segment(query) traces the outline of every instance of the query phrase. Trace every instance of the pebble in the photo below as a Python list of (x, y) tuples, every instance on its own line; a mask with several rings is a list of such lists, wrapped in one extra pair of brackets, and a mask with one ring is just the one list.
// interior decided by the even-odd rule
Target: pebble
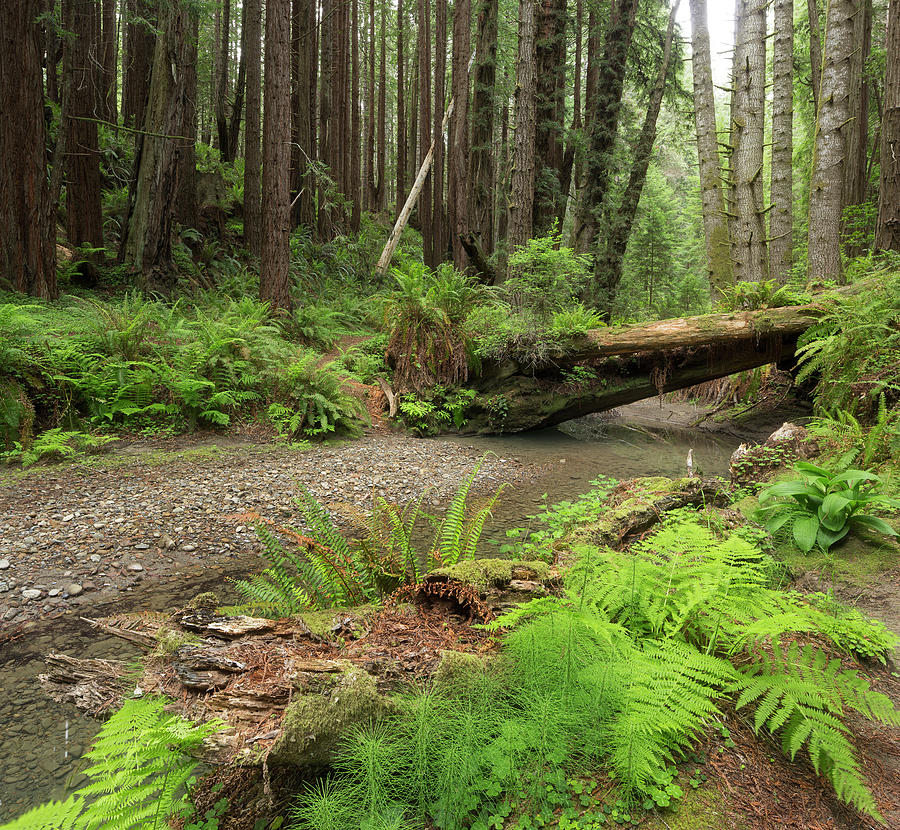
[[(135, 460), (120, 466), (85, 468), (67, 464), (35, 470), (16, 480), (15, 486), (0, 486), (0, 569), (16, 573), (17, 581), (7, 577), (0, 584), (0, 618), (18, 623), (65, 609), (66, 605), (90, 604), (138, 584), (139, 574), (169, 579), (178, 571), (202, 566), (254, 567), (262, 548), (246, 514), (255, 514), (289, 524), (297, 522), (297, 484), (304, 484), (322, 503), (345, 503), (366, 508), (374, 493), (401, 504), (420, 497), (425, 486), (430, 487), (423, 506), (444, 503), (481, 457), (480, 451), (446, 439), (420, 439), (403, 435), (374, 435), (339, 446), (321, 446), (305, 452), (293, 452), (269, 445), (199, 457), (172, 456), (165, 464), (141, 462), (140, 448), (126, 450)], [(543, 468), (489, 455), (483, 461), (476, 484), (483, 492), (505, 482), (515, 483), (535, 480)], [(205, 436), (190, 436), (165, 442), (149, 442), (150, 450), (176, 451), (211, 444)], [(40, 583), (62, 588), (44, 602), (24, 602), (16, 583), (34, 592)], [(124, 573), (131, 582), (113, 585), (109, 574)]]
[(41, 590), (33, 589), (23, 589), (21, 594), (24, 599), (30, 600), (34, 600), (40, 598), (42, 594)]

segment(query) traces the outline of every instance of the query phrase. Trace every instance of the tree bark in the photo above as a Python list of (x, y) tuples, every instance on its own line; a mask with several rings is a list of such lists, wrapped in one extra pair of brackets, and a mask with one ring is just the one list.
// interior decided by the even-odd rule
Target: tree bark
[(46, 170), (46, 130), (43, 105), (43, 83), (41, 61), (43, 49), (42, 31), (37, 21), (44, 5), (39, 0), (8, 0), (0, 4), (0, 88), (0, 157), (6, 161), (0, 167), (0, 285), (37, 297), (54, 300), (57, 294), (55, 251), (56, 205), (51, 203)]
[(401, 209), (400, 200), (406, 191), (407, 145), (407, 119), (405, 95), (405, 59), (403, 50), (405, 34), (405, 20), (403, 0), (397, 0), (397, 37), (396, 44), (397, 66), (397, 149), (396, 187), (397, 213)]
[(179, 160), (186, 144), (181, 136), (187, 105), (185, 75), (189, 58), (188, 35), (191, 27), (189, 5), (160, 0), (158, 8), (159, 34), (156, 44), (145, 120), (146, 132), (139, 134), (135, 162), (136, 174), (126, 232), (122, 241), (120, 257), (134, 272), (138, 286), (144, 290), (169, 295), (176, 284), (171, 259), (171, 233), (180, 167)]
[(73, 246), (103, 247), (103, 239), (98, 134), (96, 119), (98, 73), (93, 59), (96, 6), (75, 0), (64, 0), (62, 7), (64, 26), (72, 35), (66, 39), (64, 49), (64, 84), (69, 85), (64, 117), (71, 121), (67, 126), (66, 165), (66, 200), (67, 238)]
[[(261, 165), (261, 71), (261, 0), (243, 0), (242, 43), (242, 53), (246, 53), (247, 78), (246, 83), (246, 108), (244, 142), (244, 198), (243, 211), (245, 244), (253, 255), (259, 256), (261, 252), (261, 191), (260, 187)], [(300, 117), (308, 119), (308, 113), (302, 112)], [(306, 86), (305, 75), (301, 85)]]
[[(851, 51), (848, 105), (849, 119), (844, 126), (846, 153), (842, 202), (844, 208), (854, 206), (861, 207), (866, 200), (868, 179), (867, 179), (869, 108), (869, 85), (865, 69), (871, 47), (872, 25), (872, 0), (858, 0), (854, 22), (853, 47)], [(857, 229), (842, 221), (842, 239), (848, 256), (853, 257), (863, 254), (866, 246), (860, 244), (855, 238)]]
[(228, 158), (233, 160), (237, 157), (246, 85), (246, 66), (247, 56), (242, 48), (238, 64), (238, 70), (228, 129)]
[[(591, 108), (589, 149), (586, 159), (586, 181), (581, 205), (582, 223), (584, 227), (584, 250), (594, 250), (602, 208), (611, 173), (628, 56), (634, 31), (638, 0), (621, 0), (614, 8), (607, 31), (598, 69), (598, 78), (593, 97), (587, 104)], [(600, 258), (595, 257), (595, 274)]]
[(843, 206), (843, 189), (846, 146), (844, 127), (849, 117), (849, 81), (851, 56), (853, 45), (854, 16), (857, 10), (855, 0), (829, 0), (819, 112), (816, 123), (815, 140), (810, 188), (808, 252), (808, 281), (813, 282), (823, 280), (842, 281), (841, 242), (840, 232)]
[(262, 192), (262, 228), (260, 278), (260, 298), (276, 310), (291, 311), (290, 280), (290, 92), (290, 48), (291, 14), (290, 0), (267, 0), (265, 20), (265, 65)]
[[(419, 71), (419, 149), (421, 162), (424, 163), (432, 139), (431, 102), (431, 35), (430, 4), (429, 0), (419, 0), (418, 11), (418, 34), (417, 38)], [(418, 211), (420, 228), (423, 240), (423, 256), (425, 264), (432, 268), (436, 265), (435, 258), (432, 219), (432, 188), (430, 175), (426, 175), (422, 187)]]
[(722, 187), (722, 174), (718, 143), (706, 0), (690, 0), (692, 35), (692, 54), (694, 106), (705, 244), (709, 283), (712, 295), (732, 284), (733, 279), (728, 224)]
[(557, 225), (561, 232), (565, 222), (577, 152), (577, 145), (582, 132), (581, 91), (582, 69), (582, 39), (583, 15), (582, 0), (576, 0), (575, 35), (575, 53), (573, 95), (573, 117), (568, 139), (563, 157), (562, 170), (560, 176), (560, 197), (557, 216)]
[(178, 222), (187, 227), (196, 228), (199, 223), (196, 192), (196, 142), (198, 126), (196, 101), (198, 84), (197, 69), (199, 29), (199, 17), (190, 14), (185, 46), (185, 58), (183, 66), (184, 100), (183, 122), (179, 134), (185, 137), (178, 155), (178, 193), (175, 206), (175, 215)]
[(532, 228), (535, 235), (547, 235), (559, 211), (559, 203), (562, 196), (561, 177), (563, 162), (563, 146), (562, 135), (564, 124), (566, 85), (566, 0), (539, 0), (540, 11), (536, 25), (536, 96), (535, 177)]
[(375, 193), (376, 197), (374, 209), (380, 212), (386, 210), (387, 200), (386, 163), (387, 146), (386, 127), (386, 97), (387, 81), (386, 58), (386, 21), (385, 2), (382, 0), (380, 11), (381, 16), (380, 27), (379, 85), (378, 100), (377, 155), (376, 163), (377, 184)]
[(351, 88), (350, 102), (351, 111), (349, 141), (350, 145), (349, 191), (348, 196), (351, 202), (350, 230), (353, 234), (359, 231), (362, 206), (362, 187), (360, 157), (362, 151), (360, 113), (360, 72), (359, 49), (359, 0), (352, 0), (351, 21)]
[(732, 77), (733, 93), (731, 119), (731, 182), (729, 210), (731, 214), (730, 230), (734, 280), (739, 281), (762, 281), (768, 278), (768, 267), (763, 202), (763, 158), (765, 111), (766, 57), (765, 53), (767, 0), (738, 0), (739, 7)]
[(362, 173), (365, 209), (374, 211), (377, 199), (376, 190), (375, 151), (376, 57), (375, 0), (369, 0), (368, 13), (368, 32), (366, 56), (367, 78), (365, 100), (366, 118), (364, 127), (363, 148)]
[(230, 146), (226, 113), (229, 65), (230, 25), (231, 0), (220, 0), (222, 12), (219, 48), (216, 57), (216, 111), (217, 145), (222, 159), (225, 163), (231, 160), (228, 154)]
[(527, 243), (532, 234), (534, 191), (536, 116), (535, 15), (535, 0), (519, 0), (519, 18), (517, 64), (517, 80), (515, 94), (515, 127), (509, 203), (508, 234), (508, 247), (511, 252)]
[(450, 122), (449, 195), (450, 203), (450, 229), (454, 267), (464, 271), (468, 265), (468, 258), (462, 243), (462, 238), (468, 235), (469, 222), (468, 191), (469, 135), (469, 67), (471, 51), (471, 0), (455, 0), (453, 18), (452, 91), (454, 112)]
[(102, 38), (100, 51), (98, 72), (99, 78), (98, 88), (101, 117), (112, 123), (117, 122), (117, 86), (116, 47), (117, 37), (116, 0), (102, 0)]
[[(445, 105), (446, 84), (447, 28), (447, 7), (446, 0), (435, 0), (435, 38), (434, 100), (433, 127), (434, 156), (432, 168), (433, 195), (432, 220), (435, 265), (446, 259), (447, 243), (447, 213), (444, 200), (445, 162), (445, 145), (442, 124)], [(451, 166), (453, 148), (451, 135)], [(449, 208), (452, 216), (453, 208), (452, 202)], [(452, 199), (452, 183), (449, 193)], [(457, 6), (461, 0), (456, 0)]]
[(125, 44), (123, 99), (123, 120), (125, 125), (138, 129), (143, 129), (156, 43), (156, 28), (157, 20), (156, 7), (151, 0), (126, 0), (126, 7), (129, 15), (126, 27)]
[(818, 6), (818, 0), (807, 0), (808, 21), (810, 32), (810, 56), (811, 72), (810, 83), (812, 88), (814, 109), (814, 114), (818, 114), (822, 72), (822, 59), (821, 30)]
[(774, 11), (775, 33), (773, 67), (772, 147), (770, 196), (772, 204), (770, 215), (769, 248), (771, 277), (783, 283), (789, 279), (792, 264), (793, 166), (793, 0), (775, 0)]
[[(336, 172), (333, 166), (333, 153), (332, 144), (339, 139), (333, 135), (334, 123), (332, 112), (335, 77), (333, 48), (334, 10), (334, 0), (322, 0), (321, 21), (319, 28), (320, 51), (319, 94), (318, 153), (319, 160), (329, 167), (329, 174), (336, 184)], [(325, 181), (320, 177), (318, 184), (318, 202), (317, 223), (319, 239), (329, 241), (334, 235), (334, 224), (329, 189)]]
[(634, 157), (628, 183), (622, 196), (620, 204), (615, 208), (607, 198), (605, 207), (604, 226), (607, 230), (605, 249), (598, 256), (599, 266), (597, 270), (601, 275), (602, 283), (595, 285), (592, 293), (607, 322), (611, 320), (613, 304), (622, 273), (622, 265), (636, 214), (656, 138), (658, 118), (669, 72), (676, 14), (681, 0), (675, 0), (670, 13), (665, 37), (663, 53), (655, 82), (649, 96), (647, 112), (641, 133), (635, 146)]
[(900, 0), (890, 0), (886, 33), (886, 66), (880, 150), (881, 160), (878, 216), (876, 228), (875, 247), (879, 250), (891, 250), (900, 252)]
[(471, 217), (470, 227), (485, 255), (490, 256), (494, 249), (494, 192), (496, 184), (493, 143), (498, 35), (498, 0), (478, 0), (477, 12), (473, 102), (472, 107), (472, 144), (469, 156), (470, 207)]

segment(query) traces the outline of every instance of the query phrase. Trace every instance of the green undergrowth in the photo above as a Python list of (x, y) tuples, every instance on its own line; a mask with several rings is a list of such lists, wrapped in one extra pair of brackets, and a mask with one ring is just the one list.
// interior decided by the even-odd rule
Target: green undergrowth
[(756, 545), (757, 534), (700, 521), (688, 511), (677, 511), (652, 535), (623, 554), (585, 544), (566, 578), (563, 597), (533, 600), (489, 624), (502, 636), (502, 653), (484, 668), (451, 675), (456, 681), (400, 697), (400, 713), (354, 732), (345, 743), (332, 777), (303, 793), (294, 814), (297, 828), (370, 826), (464, 828), (590, 827), (627, 824), (675, 805), (684, 795), (678, 764), (690, 756), (694, 742), (718, 721), (727, 706), (747, 713), (760, 735), (772, 735), (791, 759), (802, 754), (846, 802), (874, 817), (878, 817), (843, 716), (849, 709), (886, 724), (900, 725), (900, 717), (886, 697), (871, 690), (853, 656), (881, 659), (896, 640), (884, 627), (820, 594), (807, 599), (779, 587), (784, 573), (778, 562)]
[(320, 354), (301, 343), (314, 338), (293, 320), (272, 320), (268, 306), (249, 297), (207, 296), (167, 303), (130, 294), (116, 300), (67, 296), (52, 304), (6, 294), (0, 296), (0, 445), (9, 460), (32, 461), (41, 455), (68, 454), (58, 441), (48, 453), (40, 453), (39, 430), (55, 429), (85, 443), (96, 430), (134, 432), (161, 437), (198, 428), (221, 428), (246, 419), (269, 421), (284, 440), (357, 431), (366, 415), (360, 400), (345, 387), (346, 365), (324, 362)]

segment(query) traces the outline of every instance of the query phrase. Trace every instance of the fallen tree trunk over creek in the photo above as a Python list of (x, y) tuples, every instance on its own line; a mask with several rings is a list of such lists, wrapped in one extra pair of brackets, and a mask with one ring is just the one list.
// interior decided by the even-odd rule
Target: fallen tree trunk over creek
[(571, 344), (566, 351), (552, 356), (550, 364), (533, 370), (511, 362), (501, 365), (484, 363), (480, 376), (471, 384), (479, 392), (465, 415), (469, 420), (460, 430), (465, 433), (515, 432), (551, 426), (595, 412), (599, 412), (764, 365), (793, 359), (798, 337), (817, 321), (821, 307), (808, 305), (663, 320), (640, 326), (591, 330)]

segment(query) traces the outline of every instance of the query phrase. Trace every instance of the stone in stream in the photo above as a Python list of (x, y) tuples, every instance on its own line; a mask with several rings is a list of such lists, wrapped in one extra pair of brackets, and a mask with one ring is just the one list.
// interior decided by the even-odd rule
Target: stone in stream
[(0, 570), (6, 570), (10, 568), (11, 564), (8, 559), (0, 559)]
[(22, 589), (22, 597), (27, 600), (34, 600), (40, 598), (42, 594), (42, 591), (35, 589)]
[(81, 584), (75, 583), (71, 583), (65, 587), (64, 591), (68, 594), (69, 597), (76, 597), (82, 594), (84, 589)]

